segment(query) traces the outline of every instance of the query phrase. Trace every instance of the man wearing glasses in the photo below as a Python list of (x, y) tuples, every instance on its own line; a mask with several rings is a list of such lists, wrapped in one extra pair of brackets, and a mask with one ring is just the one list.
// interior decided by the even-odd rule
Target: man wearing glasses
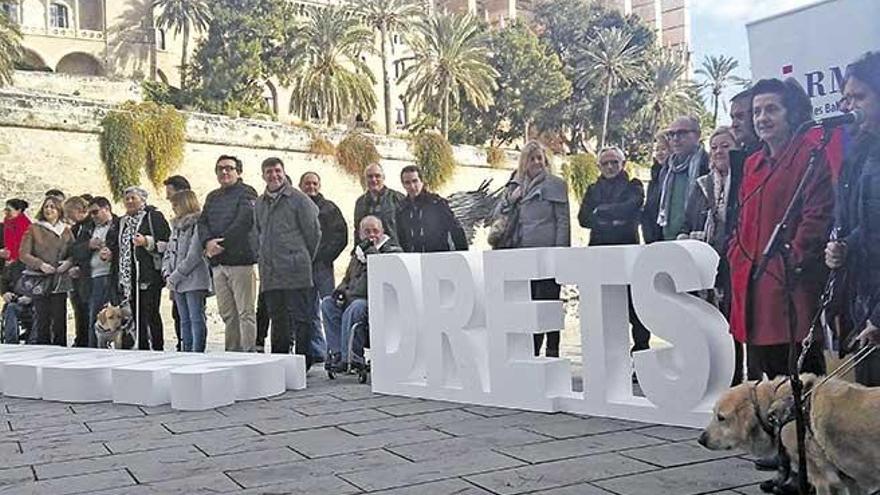
[(257, 260), (257, 246), (254, 213), (257, 195), (256, 190), (242, 181), (243, 165), (241, 160), (233, 156), (223, 155), (216, 162), (215, 171), (220, 188), (213, 191), (207, 196), (198, 226), (199, 237), (212, 267), (214, 287), (219, 311), (225, 324), (225, 351), (251, 352), (255, 351), (256, 329), (256, 274), (254, 266)]
[(691, 116), (676, 118), (667, 132), (672, 153), (667, 159), (658, 177), (658, 184), (660, 188), (657, 222), (662, 232), (662, 240), (674, 240), (684, 222), (688, 199), (696, 183), (696, 179), (709, 172), (709, 156), (700, 144), (701, 134), (699, 120)]
[(72, 254), (75, 265), (80, 269), (80, 280), (88, 281), (89, 287), (87, 341), (89, 347), (97, 347), (97, 340), (93, 329), (97, 314), (111, 298), (111, 291), (113, 287), (111, 280), (111, 269), (112, 255), (106, 247), (106, 238), (109, 230), (119, 230), (114, 228), (118, 223), (118, 219), (112, 212), (112, 205), (106, 197), (94, 197), (88, 204), (88, 219), (83, 222), (78, 232), (72, 248)]

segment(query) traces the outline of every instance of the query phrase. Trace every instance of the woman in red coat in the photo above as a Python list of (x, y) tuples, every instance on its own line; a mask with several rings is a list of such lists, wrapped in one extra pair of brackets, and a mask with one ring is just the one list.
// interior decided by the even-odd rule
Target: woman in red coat
[[(820, 137), (815, 133), (795, 133), (802, 124), (810, 119), (812, 106), (808, 97), (796, 81), (760, 80), (752, 89), (755, 128), (764, 148), (748, 158), (740, 193), (740, 209), (736, 230), (727, 249), (730, 264), (732, 303), (730, 321), (731, 331), (736, 341), (747, 343), (747, 360), (749, 379), (759, 379), (765, 372), (770, 378), (788, 374), (789, 299), (784, 286), (785, 268), (781, 254), (774, 256), (758, 280), (751, 280), (776, 225), (781, 219), (809, 163), (811, 152), (819, 146)], [(823, 152), (804, 190), (801, 212), (790, 223), (787, 248), (796, 320), (796, 341), (801, 342), (807, 334), (810, 321), (817, 308), (826, 275), (823, 265), (823, 249), (833, 215), (833, 190), (826, 158)], [(805, 363), (804, 371), (824, 373), (824, 363), (820, 347), (816, 344)]]

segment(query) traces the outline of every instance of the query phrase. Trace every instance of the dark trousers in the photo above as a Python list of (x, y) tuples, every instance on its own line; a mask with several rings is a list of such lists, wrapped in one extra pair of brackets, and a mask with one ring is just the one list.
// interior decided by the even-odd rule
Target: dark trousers
[(855, 367), (855, 376), (856, 382), (862, 385), (870, 387), (875, 387), (880, 386), (880, 351), (875, 350), (866, 358)]
[[(559, 300), (561, 289), (560, 285), (555, 282), (555, 279), (542, 279), (540, 280), (533, 280), (530, 282), (532, 299), (536, 301), (543, 300)], [(541, 348), (546, 334), (546, 342), (545, 357), (559, 357), (560, 331), (553, 331), (544, 333), (537, 333), (533, 335), (534, 343), (534, 355), (539, 357)]]
[(161, 291), (161, 287), (156, 284), (152, 284), (146, 289), (139, 290), (138, 301), (138, 308), (139, 312), (138, 319), (139, 323), (138, 330), (138, 349), (160, 351), (164, 350), (164, 345), (163, 324), (159, 310), (160, 306)]
[(311, 364), (309, 345), (314, 328), (313, 312), (315, 293), (314, 288), (286, 290), (271, 290), (264, 293), (267, 310), (272, 323), (271, 338), (271, 353), (290, 353), (291, 341), (291, 335), (295, 340), (295, 354), (307, 355), (307, 365)]
[(270, 321), (269, 313), (266, 306), (265, 297), (265, 293), (260, 293), (257, 300), (256, 317), (256, 323), (257, 327), (256, 336), (256, 346), (261, 348), (265, 346), (265, 340), (269, 333)]
[(631, 332), (633, 343), (631, 350), (631, 353), (637, 351), (645, 350), (649, 349), (649, 342), (651, 337), (650, 333), (637, 316), (632, 301), (631, 289), (628, 289), (628, 301), (629, 321), (631, 325)]
[(745, 345), (733, 339), (735, 354), (735, 367), (731, 385), (732, 387), (743, 383), (744, 377)]
[[(770, 380), (780, 376), (789, 376), (788, 360), (789, 344), (763, 346), (747, 344), (747, 364), (749, 380), (760, 380), (765, 373)], [(822, 375), (826, 374), (826, 367), (820, 344), (814, 344), (810, 349), (805, 359), (801, 372)], [(797, 348), (800, 353), (801, 346), (799, 342)]]
[(66, 303), (67, 297), (66, 293), (51, 294), (45, 297), (39, 297), (34, 299), (35, 318), (34, 331), (34, 338), (30, 341), (35, 344), (66, 346), (67, 344), (66, 326), (67, 320)]
[(73, 281), (74, 290), (70, 294), (70, 300), (74, 315), (75, 325), (75, 339), (73, 345), (75, 347), (88, 347), (89, 341), (89, 310), (90, 288), (91, 278), (80, 278)]
[(175, 333), (177, 341), (176, 346), (176, 351), (180, 352), (182, 348), (181, 333), (180, 316), (177, 305), (176, 299), (172, 297), (172, 315), (174, 326)]

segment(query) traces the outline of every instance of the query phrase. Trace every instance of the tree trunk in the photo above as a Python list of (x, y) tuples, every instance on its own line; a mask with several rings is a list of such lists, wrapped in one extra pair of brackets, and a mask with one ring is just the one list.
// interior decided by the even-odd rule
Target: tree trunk
[(189, 37), (189, 25), (187, 21), (183, 28), (183, 40), (181, 60), (180, 73), (180, 86), (181, 90), (186, 90), (186, 77), (187, 57)]
[(604, 106), (603, 124), (602, 131), (600, 149), (604, 148), (606, 143), (608, 124), (610, 109), (610, 102), (612, 90), (613, 89), (612, 82), (613, 82), (611, 77), (609, 77), (607, 82)]
[(389, 73), (387, 65), (387, 27), (384, 21), (380, 25), (381, 45), (381, 58), (383, 78), (384, 104), (385, 126), (385, 134), (390, 136), (392, 128), (392, 119), (391, 115), (392, 111), (391, 104), (391, 84), (389, 78)]
[(717, 122), (719, 106), (720, 94), (717, 90), (713, 92), (714, 99), (713, 122), (712, 128), (715, 129)]
[(525, 119), (524, 122), (524, 137), (525, 143), (529, 141), (530, 121), (529, 119)]
[(441, 121), (441, 128), (443, 136), (448, 140), (449, 122), (449, 99), (450, 97), (448, 91), (446, 91), (443, 101), (443, 105)]

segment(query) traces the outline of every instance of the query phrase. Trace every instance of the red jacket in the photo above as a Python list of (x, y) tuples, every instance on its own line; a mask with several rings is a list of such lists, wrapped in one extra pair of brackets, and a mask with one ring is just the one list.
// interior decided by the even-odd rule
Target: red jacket
[[(767, 270), (758, 281), (751, 281), (751, 274), (760, 262), (761, 255), (777, 223), (781, 220), (807, 166), (811, 152), (819, 143), (814, 135), (796, 136), (776, 159), (771, 159), (766, 148), (747, 158), (740, 194), (740, 208), (737, 226), (729, 244), (728, 257), (730, 262), (732, 303), (730, 321), (731, 332), (737, 341), (757, 345), (778, 345), (788, 343), (788, 307), (783, 282), (783, 265), (781, 257), (777, 255), (769, 262)], [(790, 232), (790, 260), (795, 269), (793, 297), (797, 319), (797, 340), (801, 341), (807, 333), (809, 322), (817, 308), (825, 277), (823, 254), (833, 214), (833, 193), (831, 175), (826, 158), (822, 155), (812, 177), (806, 186), (801, 214), (793, 220)]]
[(30, 219), (23, 213), (13, 219), (3, 222), (3, 247), (10, 251), (10, 256), (7, 262), (11, 263), (17, 260), (19, 256), (20, 245), (26, 231), (31, 224)]

